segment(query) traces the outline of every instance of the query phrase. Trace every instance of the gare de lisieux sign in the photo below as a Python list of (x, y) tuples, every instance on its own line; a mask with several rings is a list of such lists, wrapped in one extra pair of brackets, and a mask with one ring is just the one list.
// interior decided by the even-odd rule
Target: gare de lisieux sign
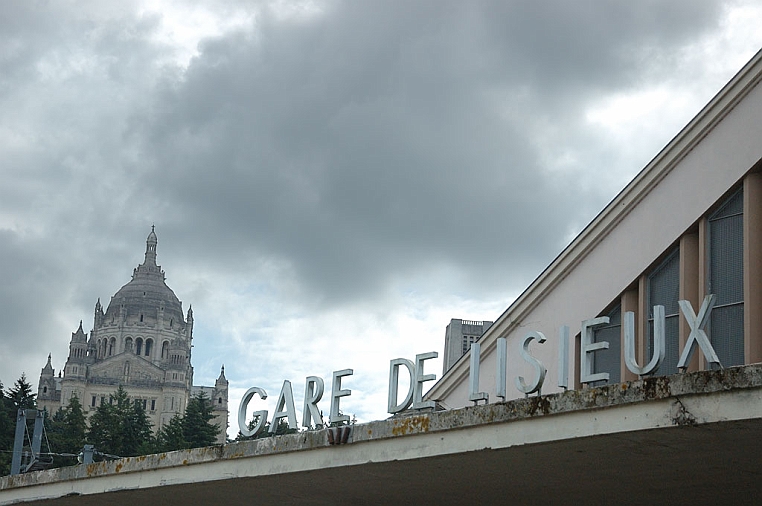
[[(415, 362), (401, 357), (390, 361), (387, 412), (393, 414), (411, 408), (415, 410), (435, 407), (434, 400), (423, 401), (423, 383), (436, 380), (436, 375), (424, 373), (424, 361), (438, 357), (437, 351), (416, 355)], [(679, 307), (691, 330), (678, 363), (678, 370), (684, 371), (697, 345), (708, 362), (714, 366), (720, 366), (720, 361), (704, 330), (717, 298), (713, 294), (706, 296), (697, 315), (688, 301), (679, 300)], [(648, 364), (640, 367), (635, 358), (635, 314), (626, 311), (623, 322), (624, 330), (625, 366), (636, 375), (645, 376), (658, 369), (665, 356), (665, 311), (663, 306), (654, 306), (654, 352)], [(610, 347), (607, 341), (594, 342), (594, 328), (609, 323), (608, 316), (581, 321), (580, 368), (580, 384), (609, 379), (609, 373), (593, 373), (593, 353)], [(542, 362), (531, 354), (529, 347), (533, 340), (542, 345), (549, 340), (541, 331), (530, 331), (519, 341), (518, 354), (534, 369), (534, 375), (530, 382), (520, 375), (514, 378), (515, 387), (525, 395), (541, 392), (547, 370)], [(240, 432), (245, 436), (255, 436), (264, 430), (268, 417), (267, 409), (253, 412), (251, 427), (246, 415), (248, 406), (255, 394), (262, 400), (267, 398), (266, 390), (255, 386), (246, 391), (239, 406), (238, 421)], [(325, 388), (323, 379), (317, 376), (308, 376), (305, 382), (302, 427), (309, 428), (324, 424), (317, 405), (323, 396)], [(297, 420), (291, 381), (284, 380), (270, 424), (270, 432), (275, 433), (282, 419), (286, 418), (289, 428), (297, 429)], [(353, 374), (352, 368), (332, 372), (329, 424), (349, 422), (349, 416), (341, 414), (340, 399), (351, 395), (351, 390), (342, 388), (342, 378)], [(569, 384), (569, 326), (561, 326), (558, 332), (558, 387), (566, 389)], [(506, 400), (507, 368), (507, 338), (497, 338), (496, 369), (496, 397)], [(486, 392), (478, 392), (480, 356), (480, 342), (474, 342), (471, 347), (469, 385), (469, 400), (474, 402), (490, 400)], [(399, 381), (401, 367), (406, 368), (410, 381), (404, 400), (399, 401)]]

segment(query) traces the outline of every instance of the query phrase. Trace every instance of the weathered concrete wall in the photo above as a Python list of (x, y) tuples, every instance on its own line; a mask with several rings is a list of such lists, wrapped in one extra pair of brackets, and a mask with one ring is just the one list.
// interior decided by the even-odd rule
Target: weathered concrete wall
[(405, 413), (390, 419), (353, 426), (346, 444), (330, 445), (328, 429), (205, 448), (151, 455), (0, 478), (0, 504), (76, 495), (97, 495), (118, 491), (217, 481), (226, 487), (235, 487), (235, 479), (256, 476), (268, 476), (400, 461), (447, 455), (624, 432), (697, 425), (736, 420), (762, 419), (762, 364), (715, 371), (705, 371), (643, 380), (596, 388), (585, 389), (447, 411)]

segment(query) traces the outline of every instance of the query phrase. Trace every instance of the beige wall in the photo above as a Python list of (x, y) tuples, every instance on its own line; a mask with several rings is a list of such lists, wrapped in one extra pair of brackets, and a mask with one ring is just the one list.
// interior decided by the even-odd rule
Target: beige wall
[[(515, 376), (532, 377), (533, 371), (518, 354), (520, 340), (531, 330), (543, 332), (548, 339), (544, 345), (532, 344), (532, 352), (548, 369), (543, 393), (557, 391), (557, 333), (560, 326), (569, 324), (572, 337), (580, 332), (581, 321), (600, 315), (622, 295), (627, 306), (643, 308), (643, 304), (634, 302), (643, 298), (640, 277), (669, 249), (681, 243), (682, 268), (692, 270), (693, 276), (684, 276), (680, 293), (698, 308), (702, 282), (699, 220), (732, 188), (745, 184), (749, 194), (748, 247), (746, 275), (759, 270), (762, 238), (759, 226), (762, 188), (757, 173), (746, 176), (762, 157), (762, 86), (748, 87), (740, 91), (749, 92), (739, 104), (726, 95), (722, 112), (705, 111), (655, 159), (591, 225), (592, 233), (583, 232), (564, 253), (572, 252), (573, 258), (561, 256), (548, 268), (550, 279), (539, 277), (522, 297), (505, 312), (481, 340), (482, 348), (480, 391), (489, 392), (491, 402), (495, 400), (495, 342), (498, 337), (508, 338), (508, 397), (517, 398), (523, 395), (513, 385)], [(468, 406), (468, 356), (464, 356), (432, 389), (426, 397), (440, 401), (447, 407)], [(747, 310), (752, 339), (747, 339), (747, 356), (755, 361), (762, 360), (762, 343), (759, 337), (760, 315)], [(745, 300), (758, 304), (762, 297), (762, 283), (758, 274), (749, 287)], [(575, 377), (578, 358), (570, 346), (570, 376)], [(748, 79), (755, 82), (762, 73), (762, 63), (758, 60)], [(681, 341), (687, 336), (687, 327), (682, 326)], [(614, 203), (626, 211), (613, 208)], [(641, 321), (638, 334), (643, 334)]]

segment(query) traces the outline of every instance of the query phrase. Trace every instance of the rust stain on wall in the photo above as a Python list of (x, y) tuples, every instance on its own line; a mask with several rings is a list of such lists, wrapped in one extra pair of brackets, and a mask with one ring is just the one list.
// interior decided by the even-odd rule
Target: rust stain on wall
[(430, 421), (428, 416), (411, 416), (413, 417), (408, 417), (395, 421), (395, 426), (392, 430), (392, 435), (399, 436), (413, 433), (428, 432), (429, 430), (429, 423)]

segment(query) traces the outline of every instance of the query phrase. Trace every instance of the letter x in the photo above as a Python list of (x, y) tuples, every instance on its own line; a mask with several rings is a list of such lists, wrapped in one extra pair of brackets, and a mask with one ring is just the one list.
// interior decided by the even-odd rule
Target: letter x
[(708, 320), (716, 301), (716, 297), (713, 293), (705, 297), (697, 317), (688, 301), (682, 300), (678, 301), (679, 306), (691, 330), (690, 334), (682, 353), (678, 365), (678, 369), (685, 369), (692, 356), (694, 345), (697, 342), (708, 362), (715, 364), (721, 367), (720, 361), (707, 336), (703, 329)]

